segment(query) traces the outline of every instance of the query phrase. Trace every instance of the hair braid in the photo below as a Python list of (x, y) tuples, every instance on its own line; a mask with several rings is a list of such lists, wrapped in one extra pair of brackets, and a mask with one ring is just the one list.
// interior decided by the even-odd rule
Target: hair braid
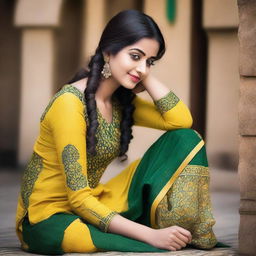
[(97, 154), (96, 153), (96, 148), (97, 140), (95, 135), (97, 130), (98, 125), (97, 114), (97, 107), (95, 98), (95, 94), (99, 85), (101, 77), (101, 71), (103, 67), (104, 63), (103, 55), (99, 48), (98, 47), (95, 53), (95, 54), (91, 59), (88, 65), (89, 69), (87, 85), (85, 92), (84, 92), (87, 111), (89, 123), (89, 127), (88, 128), (86, 137), (87, 143), (87, 151), (93, 155)]
[(132, 103), (133, 99), (134, 99), (135, 95), (132, 91), (123, 87), (119, 87), (115, 93), (115, 94), (119, 100), (119, 101), (122, 105), (122, 120), (120, 125), (121, 133), (120, 144), (120, 148), (119, 157), (121, 157), (121, 161), (123, 161), (127, 159), (127, 155), (125, 153), (127, 152), (129, 145), (130, 142), (133, 137), (132, 132), (132, 127), (134, 123), (133, 118), (133, 113), (135, 109), (135, 107)]

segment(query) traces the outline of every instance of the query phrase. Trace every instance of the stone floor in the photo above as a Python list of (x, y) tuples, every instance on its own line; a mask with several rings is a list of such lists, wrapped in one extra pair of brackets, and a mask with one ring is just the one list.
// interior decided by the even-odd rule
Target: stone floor
[[(227, 189), (227, 183), (236, 183), (237, 178), (235, 173), (224, 173), (216, 171), (213, 175), (213, 180), (217, 174), (220, 181), (216, 183), (216, 185), (212, 186), (212, 196), (213, 210), (216, 221), (214, 229), (216, 235), (219, 241), (229, 244), (232, 248), (216, 249), (208, 251), (189, 249), (176, 252), (160, 253), (124, 253), (116, 252), (96, 253), (93, 255), (102, 256), (124, 255), (129, 256), (142, 255), (140, 256), (149, 255), (206, 255), (210, 256), (229, 255), (238, 255), (237, 251), (238, 245), (238, 238), (237, 238), (239, 219), (238, 209), (239, 205), (239, 195), (235, 184), (231, 189)], [(26, 253), (19, 249), (19, 243), (15, 234), (14, 228), (14, 224), (16, 205), (16, 201), (19, 190), (20, 175), (16, 172), (11, 170), (5, 171), (0, 171), (0, 211), (1, 215), (0, 222), (0, 255), (34, 255)], [(90, 255), (88, 254), (71, 254), (74, 255)]]

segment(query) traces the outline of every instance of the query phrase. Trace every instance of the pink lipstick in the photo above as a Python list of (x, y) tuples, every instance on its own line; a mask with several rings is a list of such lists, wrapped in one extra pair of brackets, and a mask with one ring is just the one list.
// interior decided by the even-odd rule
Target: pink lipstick
[(136, 76), (129, 74), (131, 78), (132, 81), (136, 83), (140, 81), (140, 78)]

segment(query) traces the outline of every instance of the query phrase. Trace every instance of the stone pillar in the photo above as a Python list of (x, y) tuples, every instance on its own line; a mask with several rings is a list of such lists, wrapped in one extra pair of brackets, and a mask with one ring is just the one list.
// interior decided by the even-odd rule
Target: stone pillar
[(240, 255), (255, 255), (256, 251), (256, 0), (238, 0), (239, 16), (239, 30), (238, 35), (240, 43), (240, 63), (239, 67), (240, 77), (240, 90), (239, 113), (239, 133), (240, 137), (239, 156), (240, 195), (241, 193), (240, 208), (239, 246)]
[(54, 29), (59, 26), (60, 14), (62, 4), (62, 0), (57, 0), (53, 1), (49, 0), (19, 0), (16, 5), (15, 16), (15, 25), (22, 29), (21, 64), (21, 89), (20, 112), (19, 138), (18, 155), (18, 163), (23, 166), (28, 160), (33, 148), (34, 141), (38, 133), (40, 117), (52, 94), (53, 87), (54, 63)]
[(238, 19), (238, 11), (236, 2), (232, 0), (203, 0), (203, 27), (207, 34), (208, 41), (207, 70), (207, 100), (206, 131), (207, 151), (210, 165), (214, 168), (237, 170), (238, 154), (238, 125), (237, 108), (239, 97), (238, 93), (239, 87), (239, 75), (237, 71), (238, 61), (238, 41), (237, 37)]
[(26, 163), (33, 149), (33, 145), (39, 132), (39, 125), (40, 117), (52, 94), (53, 86), (53, 75), (54, 47), (54, 41), (53, 32), (48, 29), (39, 30), (37, 29), (23, 29), (22, 34), (22, 47), (21, 70), (21, 88), (20, 111), (19, 140), (18, 162), (22, 165)]
[[(83, 30), (82, 41), (82, 47), (81, 64), (84, 65), (85, 60), (89, 60), (90, 56), (94, 55), (95, 51), (106, 22), (105, 7), (106, 9), (106, 1), (104, 0), (84, 0), (83, 21), (83, 26), (85, 29)], [(97, 17), (95, 17), (95, 14), (97, 14)]]

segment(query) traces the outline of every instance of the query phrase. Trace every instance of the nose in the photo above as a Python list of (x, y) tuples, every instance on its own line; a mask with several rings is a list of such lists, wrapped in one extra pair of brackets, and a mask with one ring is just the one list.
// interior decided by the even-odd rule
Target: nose
[(146, 61), (142, 61), (140, 62), (139, 62), (136, 68), (136, 71), (142, 75), (145, 75), (147, 71), (147, 65)]

